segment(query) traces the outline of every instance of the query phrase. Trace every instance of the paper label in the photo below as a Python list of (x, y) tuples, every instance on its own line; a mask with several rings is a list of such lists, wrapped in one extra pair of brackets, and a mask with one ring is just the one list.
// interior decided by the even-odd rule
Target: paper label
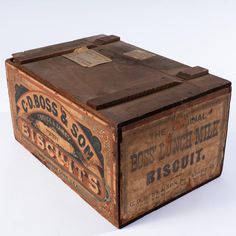
[(125, 53), (124, 54), (124, 55), (140, 60), (144, 60), (155, 56), (155, 54), (151, 53), (150, 52), (138, 49)]
[(79, 48), (81, 49), (77, 49), (71, 53), (63, 55), (66, 58), (84, 67), (93, 67), (102, 64), (107, 63), (112, 61), (111, 59), (101, 54), (94, 50), (86, 48)]

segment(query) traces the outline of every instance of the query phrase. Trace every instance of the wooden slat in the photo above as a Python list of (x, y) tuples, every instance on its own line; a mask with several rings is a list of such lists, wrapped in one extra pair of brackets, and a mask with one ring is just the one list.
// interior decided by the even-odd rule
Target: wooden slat
[(46, 59), (50, 57), (57, 56), (67, 53), (71, 52), (77, 48), (83, 46), (87, 46), (93, 43), (93, 42), (101, 37), (102, 39), (105, 35), (98, 35), (96, 36), (95, 36), (83, 39), (76, 40), (64, 43), (57, 44), (45, 47), (43, 47), (36, 49), (28, 50), (26, 51), (13, 54), (12, 55), (14, 59), (14, 61), (20, 64), (23, 64), (35, 61), (40, 60)]
[(115, 42), (120, 41), (120, 37), (113, 35), (109, 35), (111, 36), (107, 36), (101, 37), (99, 38), (94, 41), (95, 45), (103, 45)]
[(87, 105), (97, 110), (103, 109), (109, 107), (129, 101), (160, 91), (174, 86), (182, 82), (169, 77), (162, 77), (161, 79), (154, 81), (148, 82), (131, 87), (127, 89), (121, 90), (117, 92), (92, 99), (87, 101)]
[(178, 73), (177, 76), (183, 79), (189, 80), (192, 79), (200, 77), (208, 74), (208, 69), (203, 68), (199, 66), (194, 66), (196, 67), (191, 67), (183, 70)]

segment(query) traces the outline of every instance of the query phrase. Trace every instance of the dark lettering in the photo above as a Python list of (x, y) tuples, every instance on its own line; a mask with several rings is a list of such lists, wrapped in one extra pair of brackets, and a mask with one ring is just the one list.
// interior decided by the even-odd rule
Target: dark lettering
[(48, 112), (51, 112), (51, 104), (49, 99), (47, 97), (45, 100), (46, 104), (46, 108)]
[(185, 156), (181, 159), (181, 168), (183, 169), (187, 167), (189, 159), (189, 156), (187, 155)]
[(27, 113), (28, 111), (27, 105), (25, 101), (26, 100), (22, 100), (22, 102), (21, 102), (23, 110)]
[(72, 135), (76, 138), (77, 138), (78, 132), (78, 128), (76, 124), (74, 123), (73, 123), (71, 131)]
[(179, 160), (175, 160), (173, 164), (173, 171), (174, 173), (178, 171), (179, 169)]
[(57, 105), (56, 103), (52, 102), (52, 111), (53, 115), (57, 117), (58, 116)]
[(166, 177), (169, 175), (171, 170), (170, 171), (170, 166), (171, 165), (167, 164), (163, 167), (163, 176)]
[(67, 127), (68, 124), (67, 115), (64, 109), (62, 107), (61, 110), (61, 114), (62, 112), (61, 116), (61, 120), (63, 124)]
[(137, 154), (133, 154), (130, 156), (131, 160), (131, 169), (132, 173), (134, 171), (136, 171), (137, 167)]
[(43, 110), (44, 109), (45, 109), (46, 106), (44, 98), (42, 95), (40, 95), (39, 100), (40, 100), (40, 104)]
[(89, 160), (93, 157), (94, 153), (90, 150), (90, 146), (87, 145), (85, 149), (84, 150), (84, 154), (88, 155), (87, 156), (87, 158), (86, 156), (87, 160)]
[(25, 97), (27, 98), (27, 101), (30, 108), (31, 110), (33, 107), (33, 102), (30, 96)]
[(38, 98), (38, 96), (34, 94), (33, 96), (34, 100), (34, 101), (36, 108), (40, 108), (40, 104)]
[(147, 179), (146, 184), (148, 185), (154, 182), (154, 178), (155, 172), (153, 171), (149, 172), (147, 175)]

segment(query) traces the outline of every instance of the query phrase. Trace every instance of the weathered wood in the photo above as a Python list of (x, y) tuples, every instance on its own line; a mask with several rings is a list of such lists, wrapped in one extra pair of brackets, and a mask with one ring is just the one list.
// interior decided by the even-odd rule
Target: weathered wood
[(129, 101), (134, 100), (138, 98), (152, 94), (157, 92), (174, 86), (182, 82), (169, 77), (164, 76), (166, 77), (163, 77), (159, 80), (148, 82), (119, 91), (89, 100), (87, 102), (88, 105), (97, 110), (103, 109), (109, 107)]
[(227, 126), (228, 112), (230, 96), (228, 89), (213, 93), (215, 97), (206, 96), (189, 103), (176, 107), (152, 117), (152, 120), (144, 120), (123, 128), (121, 150), (121, 168), (123, 178), (121, 184), (121, 219), (124, 224), (151, 210), (168, 202), (172, 199), (179, 196), (220, 175), (222, 168)]
[[(121, 227), (219, 176), (222, 172), (227, 129), (231, 89), (231, 82), (207, 73), (209, 71), (201, 67), (191, 67), (122, 42), (119, 37), (99, 35), (70, 42), (14, 54), (12, 58), (6, 61), (8, 84), (14, 132), (16, 139), (53, 172), (115, 226)], [(73, 60), (66, 54), (73, 53)]]

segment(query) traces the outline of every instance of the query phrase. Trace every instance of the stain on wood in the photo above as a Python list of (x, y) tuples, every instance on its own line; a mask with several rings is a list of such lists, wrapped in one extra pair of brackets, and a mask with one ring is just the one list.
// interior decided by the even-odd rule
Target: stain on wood
[[(210, 74), (207, 69), (198, 66), (191, 67), (139, 48), (121, 41), (117, 36), (98, 35), (87, 38), (18, 53), (6, 61), (9, 94), (14, 132), (16, 139), (37, 158), (102, 215), (114, 225), (120, 228), (153, 210), (158, 208), (219, 176), (222, 172), (231, 93), (231, 82)], [(89, 55), (89, 60), (94, 62), (93, 54), (102, 58), (110, 58), (104, 63), (95, 63), (89, 68), (66, 58), (67, 54), (80, 51), (85, 48), (88, 52), (91, 48), (95, 52)]]

